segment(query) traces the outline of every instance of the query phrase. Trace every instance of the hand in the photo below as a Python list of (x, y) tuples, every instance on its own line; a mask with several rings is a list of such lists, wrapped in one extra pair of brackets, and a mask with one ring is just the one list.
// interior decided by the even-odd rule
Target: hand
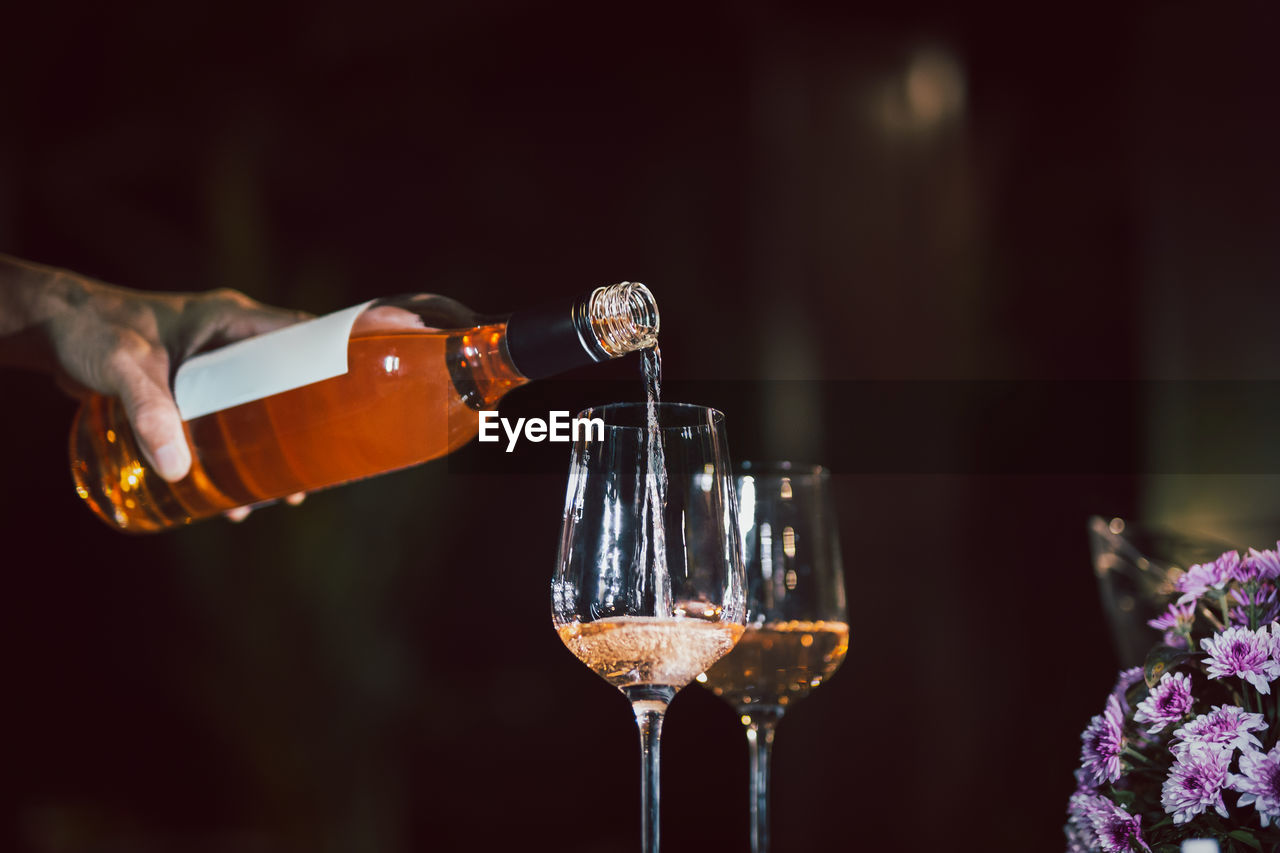
[[(228, 510), (223, 513), (224, 517), (233, 522), (239, 523), (249, 516), (255, 506), (242, 506)], [(295, 506), (303, 502), (306, 496), (306, 492), (298, 492), (285, 497), (284, 501), (291, 506)]]
[[(266, 306), (235, 290), (224, 289), (203, 293), (150, 293), (112, 286), (60, 270), (43, 267), (0, 255), (0, 361), (50, 369), (64, 388), (77, 397), (93, 392), (119, 397), (145, 457), (160, 477), (173, 483), (188, 475), (192, 460), (170, 384), (172, 372), (181, 361), (201, 351), (298, 322), (309, 315)], [(227, 514), (237, 520), (248, 514), (247, 507)], [(297, 503), (302, 495), (294, 495), (289, 502)]]
[(220, 290), (202, 294), (148, 294), (96, 284), (72, 309), (58, 313), (48, 325), (48, 337), (53, 349), (60, 381), (73, 395), (93, 391), (118, 397), (139, 441), (141, 451), (161, 477), (172, 482), (182, 479), (190, 469), (191, 459), (178, 410), (170, 389), (171, 372), (182, 360), (198, 352), (299, 321), (303, 315), (267, 307), (234, 290)]

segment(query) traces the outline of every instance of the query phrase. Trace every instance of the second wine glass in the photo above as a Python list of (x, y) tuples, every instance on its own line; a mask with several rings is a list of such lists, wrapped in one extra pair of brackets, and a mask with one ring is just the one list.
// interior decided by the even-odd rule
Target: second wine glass
[(590, 409), (579, 415), (579, 421), (601, 420), (597, 435), (589, 424), (574, 440), (558, 561), (552, 585), (553, 622), (562, 641), (574, 655), (606, 681), (620, 689), (633, 706), (642, 745), (642, 843), (645, 853), (658, 851), (659, 744), (663, 715), (674, 694), (728, 651), (742, 634), (745, 617), (745, 576), (739, 548), (735, 488), (719, 411), (682, 404), (621, 404)]
[(762, 853), (769, 849), (769, 785), (771, 752), (776, 725), (786, 711), (834, 673), (847, 653), (849, 635), (837, 524), (830, 495), (828, 471), (820, 467), (785, 463), (768, 464), (744, 462), (736, 479), (740, 508), (739, 522), (749, 589), (747, 629), (737, 646), (697, 680), (737, 709), (747, 734), (751, 759), (750, 802), (752, 851)]

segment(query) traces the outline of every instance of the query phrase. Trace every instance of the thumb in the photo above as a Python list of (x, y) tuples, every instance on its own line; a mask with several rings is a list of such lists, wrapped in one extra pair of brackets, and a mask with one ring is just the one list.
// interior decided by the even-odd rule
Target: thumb
[(167, 387), (154, 381), (138, 364), (124, 366), (119, 373), (118, 394), (139, 443), (141, 451), (157, 473), (165, 480), (175, 482), (186, 476), (191, 466), (191, 454), (177, 407)]

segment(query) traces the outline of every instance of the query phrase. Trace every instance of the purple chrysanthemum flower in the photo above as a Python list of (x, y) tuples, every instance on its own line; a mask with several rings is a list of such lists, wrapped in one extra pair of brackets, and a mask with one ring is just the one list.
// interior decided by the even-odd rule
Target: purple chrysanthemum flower
[(1144, 679), (1144, 669), (1141, 665), (1121, 671), (1113, 688), (1110, 695), (1116, 698), (1123, 715), (1128, 715), (1130, 708), (1126, 695), (1129, 689)]
[(1230, 774), (1229, 786), (1241, 794), (1237, 804), (1243, 806), (1254, 805), (1258, 812), (1261, 825), (1267, 827), (1271, 819), (1276, 819), (1280, 824), (1280, 743), (1265, 754), (1257, 750), (1246, 750), (1241, 756), (1239, 764), (1240, 774)]
[(1222, 589), (1228, 580), (1235, 576), (1240, 562), (1239, 554), (1234, 551), (1227, 551), (1211, 563), (1193, 565), (1176, 582), (1176, 589), (1184, 593), (1177, 601), (1178, 604), (1193, 603), (1211, 589)]
[(1173, 815), (1175, 825), (1186, 823), (1212, 806), (1223, 818), (1230, 816), (1221, 795), (1227, 782), (1228, 768), (1234, 751), (1220, 744), (1193, 743), (1175, 753), (1176, 758), (1163, 785), (1161, 801), (1166, 813)]
[(1264, 629), (1253, 631), (1243, 627), (1233, 626), (1225, 629), (1216, 636), (1202, 639), (1200, 644), (1208, 654), (1207, 662), (1207, 674), (1212, 678), (1236, 676), (1246, 680), (1262, 694), (1270, 694), (1270, 682), (1280, 676), (1280, 663), (1273, 659), (1273, 636)]
[(1105, 805), (1095, 809), (1089, 814), (1100, 848), (1108, 853), (1129, 853), (1136, 844), (1150, 853), (1150, 848), (1142, 837), (1140, 816), (1131, 814), (1121, 807), (1108, 800), (1104, 800)]
[(1104, 714), (1094, 716), (1082, 736), (1081, 760), (1083, 769), (1089, 772), (1097, 784), (1117, 781), (1121, 775), (1120, 756), (1125, 744), (1122, 728), (1123, 724), (1123, 713), (1115, 696), (1109, 696)]
[(1280, 604), (1277, 600), (1276, 588), (1272, 583), (1262, 582), (1251, 596), (1242, 588), (1233, 588), (1230, 593), (1231, 605), (1230, 618), (1233, 624), (1248, 626), (1250, 620), (1249, 608), (1252, 604), (1254, 610), (1254, 624), (1264, 625), (1275, 621), (1280, 614)]
[(1096, 851), (1099, 846), (1098, 836), (1094, 828), (1092, 817), (1094, 813), (1102, 811), (1109, 805), (1110, 801), (1088, 789), (1082, 779), (1081, 786), (1070, 798), (1068, 804), (1068, 820), (1065, 830), (1068, 840), (1068, 853), (1073, 850)]
[(1233, 579), (1242, 583), (1247, 583), (1258, 579), (1260, 572), (1260, 565), (1258, 561), (1252, 558), (1254, 551), (1250, 548), (1250, 554), (1247, 554), (1237, 567), (1233, 575)]
[(1177, 723), (1190, 711), (1193, 702), (1190, 677), (1184, 673), (1170, 673), (1166, 672), (1144, 700), (1138, 704), (1134, 717), (1135, 722), (1153, 724), (1146, 730), (1148, 734), (1157, 734), (1170, 724)]
[(1083, 768), (1078, 768), (1073, 772), (1077, 783), (1076, 793), (1086, 793), (1093, 794), (1097, 792), (1097, 784), (1093, 779), (1091, 774)]
[(1280, 578), (1280, 542), (1277, 542), (1277, 550), (1258, 551), (1251, 548), (1244, 560), (1244, 567), (1241, 574), (1250, 576), (1241, 578), (1245, 580), (1256, 578), (1263, 580), (1275, 580)]
[(1169, 604), (1166, 612), (1155, 619), (1149, 620), (1147, 624), (1154, 629), (1166, 631), (1185, 632), (1190, 630), (1195, 618), (1195, 603), (1186, 604)]
[(1069, 821), (1065, 828), (1065, 833), (1067, 842), (1065, 853), (1093, 853), (1097, 849), (1096, 836), (1092, 839), (1085, 835), (1082, 829), (1078, 828)]
[(1176, 751), (1193, 743), (1214, 743), (1241, 750), (1261, 749), (1261, 742), (1250, 732), (1266, 730), (1267, 725), (1262, 714), (1247, 712), (1236, 705), (1213, 706), (1213, 711), (1201, 715), (1173, 732), (1173, 739), (1183, 742), (1172, 747)]

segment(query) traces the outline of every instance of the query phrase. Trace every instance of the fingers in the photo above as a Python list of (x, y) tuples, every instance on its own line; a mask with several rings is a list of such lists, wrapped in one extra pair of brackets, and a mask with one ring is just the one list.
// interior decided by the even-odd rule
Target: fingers
[[(162, 322), (159, 327), (139, 329), (136, 324), (130, 324), (129, 331), (118, 344), (105, 371), (110, 389), (120, 397), (144, 455), (163, 479), (173, 483), (185, 477), (190, 470), (192, 459), (181, 419), (169, 388), (169, 350), (184, 352), (184, 347), (172, 347), (170, 335)], [(304, 316), (294, 312), (270, 308), (236, 291), (220, 290), (191, 301), (199, 307), (195, 315), (197, 339), (226, 342), (270, 331), (296, 322)]]
[(242, 506), (228, 510), (224, 513), (224, 517), (233, 522), (238, 523), (247, 518), (252, 511), (252, 507), (248, 506)]
[[(238, 507), (223, 512), (224, 517), (233, 522), (238, 523), (244, 520), (257, 508), (269, 505), (275, 501), (267, 501), (256, 504)], [(285, 502), (291, 506), (296, 506), (302, 503), (306, 496), (306, 492), (297, 492), (284, 497)]]
[(224, 317), (224, 335), (229, 339), (238, 339), (262, 334), (309, 319), (311, 315), (305, 313), (260, 307), (231, 315)]
[(176, 482), (186, 476), (191, 466), (191, 456), (179, 413), (166, 384), (153, 378), (140, 361), (131, 356), (112, 358), (108, 375), (131, 423), (143, 454), (158, 474), (167, 481)]
[(196, 323), (195, 337), (218, 342), (228, 342), (269, 332), (311, 318), (308, 313), (275, 308), (265, 305), (233, 289), (223, 288), (206, 294), (200, 301), (195, 317)]

